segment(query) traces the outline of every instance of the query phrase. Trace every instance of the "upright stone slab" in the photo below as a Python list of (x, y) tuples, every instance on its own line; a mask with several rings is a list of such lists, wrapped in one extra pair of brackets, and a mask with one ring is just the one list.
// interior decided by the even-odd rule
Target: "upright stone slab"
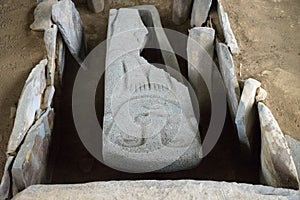
[(31, 185), (43, 183), (45, 182), (45, 175), (47, 163), (48, 148), (50, 143), (51, 135), (53, 124), (53, 119), (54, 115), (53, 110), (54, 109), (48, 108), (45, 112), (40, 118), (30, 129), (15, 159), (12, 169), (13, 191), (15, 195), (18, 192)]
[(26, 82), (19, 100), (18, 106), (17, 110), (13, 129), (8, 143), (7, 152), (8, 155), (16, 155), (17, 150), (19, 146), (23, 140), (27, 132), (33, 123), (35, 118), (36, 111), (40, 109), (41, 103), (42, 95), (46, 87), (46, 82), (45, 71), (47, 63), (46, 59), (40, 62), (31, 72)]
[(51, 19), (52, 5), (58, 1), (56, 0), (44, 0), (38, 4), (34, 11), (34, 21), (30, 26), (31, 29), (37, 31), (44, 31), (50, 28), (53, 24), (52, 20)]
[(48, 29), (45, 30), (44, 37), (44, 41), (47, 53), (48, 62), (47, 67), (47, 85), (54, 85), (55, 72), (56, 68), (55, 60), (56, 56), (56, 47), (57, 31), (58, 33), (57, 27), (56, 25), (52, 25), (52, 27)]
[(2, 178), (0, 186), (0, 199), (9, 199), (11, 194), (11, 187), (12, 183), (10, 174), (11, 174), (10, 170), (11, 170), (13, 164), (14, 158), (14, 156), (9, 156), (6, 161)]
[(190, 83), (194, 90), (197, 97), (199, 106), (200, 108), (200, 112), (208, 114), (210, 111), (210, 96), (206, 89), (212, 89), (213, 75), (213, 59), (215, 33), (214, 29), (205, 27), (196, 27), (190, 30), (189, 29), (189, 34), (187, 46), (188, 66), (188, 75)]
[(61, 86), (62, 84), (63, 76), (65, 64), (65, 49), (66, 47), (60, 34), (59, 33), (57, 40), (58, 50), (57, 61), (56, 66), (57, 64), (57, 69), (60, 82)]
[(237, 54), (239, 51), (238, 45), (234, 34), (231, 28), (231, 26), (229, 20), (228, 15), (224, 10), (220, 0), (218, 0), (218, 7), (217, 9), (219, 18), (223, 32), (225, 39), (227, 45), (229, 46), (230, 50), (233, 54)]
[(261, 181), (264, 183), (274, 187), (283, 187), (288, 188), (299, 189), (298, 176), (296, 168), (294, 162), (292, 158), (291, 153), (286, 140), (277, 122), (271, 112), (261, 101), (258, 105), (258, 107), (261, 131)]
[(74, 58), (81, 64), (83, 61), (87, 53), (86, 47), (86, 43), (83, 26), (82, 23), (79, 13), (76, 9), (75, 5), (74, 4), (71, 0), (63, 0), (53, 5), (52, 10), (52, 18), (58, 27), (59, 30), (65, 42)]
[(239, 86), (235, 72), (233, 59), (228, 48), (225, 44), (217, 42), (216, 47), (219, 63), (220, 71), (222, 75), (223, 79), (227, 92), (228, 105), (230, 110), (231, 115), (233, 120), (235, 120), (240, 96), (240, 90)]
[(62, 200), (76, 199), (80, 200), (91, 199), (114, 199), (118, 200), (129, 199), (165, 199), (169, 200), (178, 199), (193, 199), (228, 200), (235, 200), (239, 199), (248, 200), (299, 200), (299, 191), (289, 189), (275, 188), (258, 185), (231, 183), (226, 182), (206, 181), (182, 180), (167, 181), (145, 180), (141, 181), (120, 181), (98, 182), (80, 184), (58, 185), (35, 185), (30, 187), (16, 196), (14, 200), (23, 200), (39, 198), (45, 200), (59, 199)]
[(241, 151), (246, 160), (248, 160), (252, 155), (254, 146), (256, 146), (255, 141), (256, 136), (254, 130), (255, 126), (255, 122), (258, 117), (257, 114), (257, 109), (255, 105), (255, 101), (256, 93), (257, 89), (260, 87), (261, 83), (255, 79), (249, 78), (244, 83), (244, 85), (242, 93), (237, 112), (235, 120), (235, 123), (237, 128), (239, 140), (241, 147)]
[(50, 107), (53, 101), (52, 102), (54, 95), (55, 91), (55, 87), (52, 85), (50, 86), (48, 86), (45, 91), (42, 104), (41, 107), (42, 110), (44, 110)]
[(201, 27), (206, 21), (207, 20), (211, 5), (212, 5), (212, 0), (194, 0), (191, 17), (191, 25), (192, 27), (196, 26), (197, 27)]
[(102, 12), (104, 9), (105, 5), (104, 0), (87, 0), (87, 2), (89, 9), (96, 13)]
[(193, 0), (174, 0), (173, 3), (172, 21), (177, 25), (181, 25), (186, 22), (190, 15), (192, 4)]
[(103, 159), (106, 164), (116, 169), (129, 172), (145, 172), (156, 171), (165, 172), (176, 171), (191, 168), (197, 166), (201, 159), (201, 150), (200, 139), (197, 128), (197, 122), (195, 118), (188, 90), (184, 85), (178, 82), (166, 72), (148, 63), (140, 54), (146, 42), (148, 32), (141, 19), (138, 10), (134, 9), (121, 9), (117, 10), (111, 9), (110, 14), (107, 38), (108, 38), (106, 60), (105, 87), (105, 108), (103, 126)]
[(142, 5), (140, 6), (131, 7), (139, 10), (139, 13), (143, 21), (147, 27), (151, 27), (148, 30), (152, 36), (155, 36), (158, 42), (158, 46), (153, 45), (153, 47), (155, 47), (158, 49), (163, 50), (161, 51), (164, 61), (165, 65), (179, 72), (180, 72), (180, 68), (175, 54), (171, 45), (168, 39), (162, 26), (159, 13), (154, 5)]
[(285, 135), (285, 137), (287, 141), (289, 148), (290, 148), (292, 157), (296, 167), (298, 176), (298, 181), (300, 177), (300, 141), (297, 140), (287, 135)]

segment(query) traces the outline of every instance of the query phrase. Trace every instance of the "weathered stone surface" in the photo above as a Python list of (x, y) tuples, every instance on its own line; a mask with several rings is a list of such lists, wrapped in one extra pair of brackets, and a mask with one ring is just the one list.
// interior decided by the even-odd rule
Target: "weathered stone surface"
[(59, 33), (57, 41), (58, 47), (57, 64), (57, 69), (60, 82), (61, 86), (62, 84), (63, 76), (65, 64), (65, 53), (66, 47), (60, 34)]
[(146, 43), (148, 32), (141, 19), (138, 10), (134, 9), (124, 9), (116, 10), (112, 9), (110, 13), (109, 23), (107, 36), (108, 40), (106, 59), (105, 88), (105, 107), (103, 127), (103, 160), (110, 166), (120, 170), (133, 172), (166, 171), (176, 171), (197, 166), (201, 159), (201, 151), (200, 138), (197, 129), (197, 122), (194, 115), (188, 90), (184, 85), (178, 82), (166, 72), (148, 63), (144, 58), (140, 57), (140, 53)]
[(104, 6), (105, 6), (104, 0), (87, 0), (87, 2), (89, 9), (96, 13), (98, 13), (104, 10)]
[(261, 132), (261, 180), (262, 182), (274, 187), (284, 187), (288, 188), (299, 189), (298, 178), (297, 171), (294, 162), (292, 158), (291, 153), (286, 140), (277, 122), (271, 112), (261, 101), (258, 105), (258, 109), (260, 122)]
[(194, 0), (192, 12), (191, 17), (191, 26), (201, 27), (204, 22), (205, 24), (206, 20), (207, 20), (211, 5), (212, 5), (212, 0)]
[(284, 189), (279, 189), (257, 185), (230, 183), (223, 182), (205, 181), (182, 180), (174, 181), (149, 181), (121, 181), (99, 182), (69, 185), (35, 185), (28, 188), (19, 194), (14, 198), (15, 200), (40, 199), (46, 200), (51, 199), (121, 199), (171, 199), (212, 199), (227, 200), (231, 199), (256, 200), (299, 200), (299, 191)]
[(298, 181), (299, 181), (300, 175), (300, 142), (293, 138), (287, 135), (285, 135), (285, 137), (287, 141), (289, 148), (290, 148), (292, 157), (297, 170), (298, 177)]
[(217, 42), (217, 47), (216, 47), (219, 63), (220, 71), (222, 75), (227, 92), (227, 95), (228, 103), (233, 121), (236, 117), (240, 95), (240, 90), (235, 71), (233, 59), (228, 48), (225, 44)]
[(139, 6), (131, 7), (139, 10), (139, 13), (143, 21), (147, 27), (154, 27), (147, 30), (151, 33), (149, 35), (155, 36), (158, 42), (158, 46), (154, 45), (155, 44), (150, 44), (152, 48), (152, 46), (162, 50), (162, 54), (164, 61), (165, 65), (170, 67), (179, 72), (180, 72), (180, 68), (175, 54), (171, 45), (163, 29), (161, 22), (159, 13), (156, 8), (155, 6), (149, 5), (143, 5)]
[(32, 70), (26, 82), (19, 100), (16, 116), (13, 129), (10, 138), (8, 145), (7, 152), (10, 155), (15, 155), (17, 149), (21, 143), (25, 136), (28, 130), (34, 122), (36, 110), (40, 109), (41, 103), (42, 95), (46, 87), (46, 82), (45, 71), (47, 63), (47, 59), (44, 59)]
[(62, 36), (71, 53), (76, 60), (81, 64), (85, 57), (87, 52), (86, 47), (86, 43), (83, 26), (82, 23), (80, 16), (74, 4), (71, 0), (63, 0), (53, 5), (52, 10), (52, 18), (57, 25)]
[(48, 62), (47, 67), (47, 85), (54, 85), (55, 71), (56, 67), (55, 63), (56, 51), (56, 44), (57, 32), (57, 27), (56, 25), (52, 25), (53, 26), (45, 30), (44, 37), (44, 41), (47, 53)]
[(220, 0), (218, 0), (218, 12), (219, 18), (222, 28), (226, 43), (229, 46), (230, 50), (233, 54), (237, 54), (239, 51), (238, 45), (236, 39), (232, 30), (231, 27), (229, 20), (228, 15), (224, 10)]
[(257, 91), (256, 97), (256, 101), (257, 103), (260, 102), (264, 102), (267, 97), (267, 91), (265, 90), (261, 87), (259, 87)]
[(205, 27), (197, 27), (190, 30), (188, 40), (187, 46), (188, 68), (188, 75), (190, 83), (193, 88), (196, 95), (201, 112), (206, 113), (210, 113), (210, 96), (208, 92), (207, 93), (207, 88), (212, 89), (211, 85), (213, 80), (212, 78), (213, 74), (213, 61), (212, 59), (214, 51), (214, 45), (215, 33), (214, 29)]
[(54, 109), (48, 108), (38, 121), (31, 127), (15, 159), (11, 172), (12, 172), (13, 188), (13, 193), (15, 194), (20, 191), (29, 186), (35, 184), (43, 183), (45, 180), (45, 174), (47, 157), (48, 151), (48, 147), (50, 142), (53, 123), (52, 125), (54, 115), (53, 110)]
[(173, 3), (172, 21), (177, 25), (180, 25), (186, 22), (190, 15), (192, 4), (193, 0), (174, 0)]
[(41, 107), (43, 110), (49, 108), (51, 105), (55, 91), (55, 87), (52, 85), (50, 86), (48, 86), (45, 91), (42, 105), (41, 106)]
[(51, 19), (52, 5), (58, 1), (56, 0), (47, 0), (40, 2), (37, 6), (34, 12), (34, 21), (30, 26), (31, 29), (37, 31), (43, 31), (49, 29), (53, 24), (52, 20)]
[(10, 196), (11, 181), (10, 172), (14, 159), (14, 156), (9, 156), (7, 159), (4, 169), (4, 170), (0, 186), (0, 199), (8, 199)]
[(237, 127), (238, 135), (241, 147), (242, 154), (247, 158), (251, 156), (253, 148), (255, 142), (254, 140), (255, 136), (253, 131), (255, 125), (255, 121), (258, 116), (257, 115), (257, 109), (255, 105), (255, 98), (257, 89), (260, 87), (261, 83), (254, 79), (250, 78), (244, 82), (244, 84), (243, 91), (241, 97), (238, 108), (235, 121), (236, 127)]

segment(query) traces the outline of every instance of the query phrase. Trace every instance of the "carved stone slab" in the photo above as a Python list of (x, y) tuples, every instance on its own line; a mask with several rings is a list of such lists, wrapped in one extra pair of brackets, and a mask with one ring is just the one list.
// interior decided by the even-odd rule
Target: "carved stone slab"
[(138, 10), (134, 9), (121, 9), (117, 10), (111, 9), (109, 18), (105, 81), (105, 107), (103, 127), (103, 160), (110, 166), (117, 169), (130, 172), (171, 171), (176, 171), (194, 167), (199, 164), (201, 157), (201, 150), (200, 139), (197, 128), (197, 123), (193, 110), (187, 87), (177, 81), (166, 72), (148, 63), (140, 54), (146, 42), (148, 32), (141, 19)]

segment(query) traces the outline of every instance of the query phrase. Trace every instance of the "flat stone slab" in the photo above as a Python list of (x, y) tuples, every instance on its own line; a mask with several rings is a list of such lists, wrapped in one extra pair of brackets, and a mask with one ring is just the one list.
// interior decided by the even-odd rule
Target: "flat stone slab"
[(140, 54), (147, 41), (147, 36), (148, 32), (142, 21), (138, 9), (123, 9), (116, 10), (112, 9), (110, 14), (107, 38), (108, 38), (106, 60), (105, 87), (105, 108), (103, 126), (103, 158), (106, 164), (118, 170), (130, 172), (145, 172), (156, 171), (165, 172), (176, 171), (191, 168), (197, 166), (201, 159), (201, 150), (200, 139), (197, 128), (198, 126), (193, 110), (187, 87), (180, 83), (170, 76), (167, 72), (148, 63)]
[(231, 115), (233, 120), (236, 118), (236, 114), (237, 112), (240, 95), (240, 90), (236, 75), (235, 70), (233, 59), (228, 48), (225, 44), (217, 42), (216, 47), (219, 63), (220, 71), (222, 75), (223, 79), (227, 92), (228, 105), (230, 110)]
[(86, 47), (86, 43), (83, 26), (79, 13), (76, 8), (74, 4), (71, 0), (63, 0), (56, 3), (52, 6), (52, 18), (58, 27), (59, 30), (68, 48), (75, 59), (81, 64), (83, 61), (87, 53)]
[(104, 0), (87, 0), (87, 2), (89, 9), (96, 13), (102, 12), (104, 9), (105, 5)]
[(259, 119), (260, 119), (261, 135), (261, 180), (262, 182), (274, 187), (283, 187), (288, 188), (299, 189), (298, 176), (295, 164), (291, 155), (291, 151), (290, 150), (287, 142), (277, 122), (269, 109), (261, 101), (258, 105)]
[(194, 0), (174, 0), (173, 3), (172, 20), (176, 25), (180, 25), (184, 24), (187, 20), (189, 18), (193, 1)]
[(46, 87), (46, 69), (47, 61), (48, 60), (44, 59), (32, 70), (26, 82), (19, 100), (13, 129), (8, 143), (7, 152), (8, 155), (16, 155), (17, 150), (19, 146), (23, 140), (27, 132), (32, 125), (35, 119), (36, 111), (40, 109), (41, 103), (42, 95)]
[(37, 184), (44, 183), (45, 179), (45, 174), (46, 170), (47, 162), (48, 149), (51, 137), (52, 129), (53, 125), (54, 115), (53, 109), (48, 108), (42, 116), (36, 122), (30, 129), (16, 157), (11, 171), (12, 175), (13, 185), (13, 193), (15, 194), (31, 185)]
[(225, 182), (203, 181), (184, 180), (170, 181), (156, 181), (148, 180), (146, 181), (120, 181), (98, 182), (82, 184), (64, 185), (35, 185), (28, 188), (16, 196), (13, 200), (41, 199), (45, 200), (56, 199), (76, 199), (80, 200), (91, 199), (143, 199), (165, 199), (169, 200), (178, 199), (215, 199), (226, 200), (230, 199), (257, 200), (299, 200), (299, 191), (269, 187), (257, 185), (230, 183)]
[(191, 17), (191, 25), (192, 27), (196, 26), (197, 27), (201, 27), (206, 21), (208, 17), (210, 9), (212, 4), (212, 0), (194, 0)]
[(297, 140), (287, 135), (285, 135), (285, 137), (287, 141), (289, 147), (291, 151), (291, 154), (297, 170), (298, 178), (299, 180), (300, 176), (300, 142)]
[(218, 10), (217, 8), (219, 18), (223, 32), (225, 39), (226, 43), (230, 49), (230, 50), (233, 54), (237, 54), (239, 53), (239, 49), (238, 46), (237, 41), (233, 32), (231, 28), (231, 26), (229, 20), (228, 15), (224, 10), (220, 0), (218, 0)]
[(37, 31), (44, 31), (50, 28), (53, 24), (52, 20), (51, 19), (52, 5), (58, 1), (56, 0), (44, 0), (38, 4), (34, 11), (34, 21), (30, 26), (31, 29)]

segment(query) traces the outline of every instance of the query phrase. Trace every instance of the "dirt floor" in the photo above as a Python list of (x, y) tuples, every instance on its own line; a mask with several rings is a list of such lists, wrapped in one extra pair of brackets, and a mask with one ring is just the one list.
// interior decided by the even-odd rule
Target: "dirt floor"
[[(300, 140), (300, 26), (300, 0), (223, 0), (225, 9), (229, 15), (233, 30), (237, 38), (241, 51), (239, 55), (234, 57), (238, 76), (240, 80), (253, 77), (261, 81), (263, 86), (268, 92), (267, 104), (273, 112), (283, 132)], [(33, 12), (36, 4), (34, 0), (24, 0), (20, 1), (6, 0), (0, 0), (0, 112), (0, 177), (2, 177), (2, 172), (5, 162), (6, 157), (5, 155), (6, 147), (13, 124), (13, 120), (11, 114), (11, 107), (15, 107), (17, 103), (26, 79), (32, 67), (45, 57), (46, 53), (44, 49), (43, 38), (43, 33), (30, 31), (29, 26), (33, 20)], [(92, 48), (104, 38), (106, 33), (106, 29), (99, 28), (106, 24), (105, 20), (93, 20), (98, 17), (107, 19), (108, 9), (104, 13), (96, 14), (92, 14), (86, 9), (80, 9), (80, 10), (87, 34), (89, 47)], [(159, 11), (163, 16), (163, 21), (169, 21), (165, 19), (170, 15), (170, 4)], [(133, 2), (155, 2), (154, 0), (150, 1), (141, 0)], [(169, 26), (165, 22), (164, 25)]]

